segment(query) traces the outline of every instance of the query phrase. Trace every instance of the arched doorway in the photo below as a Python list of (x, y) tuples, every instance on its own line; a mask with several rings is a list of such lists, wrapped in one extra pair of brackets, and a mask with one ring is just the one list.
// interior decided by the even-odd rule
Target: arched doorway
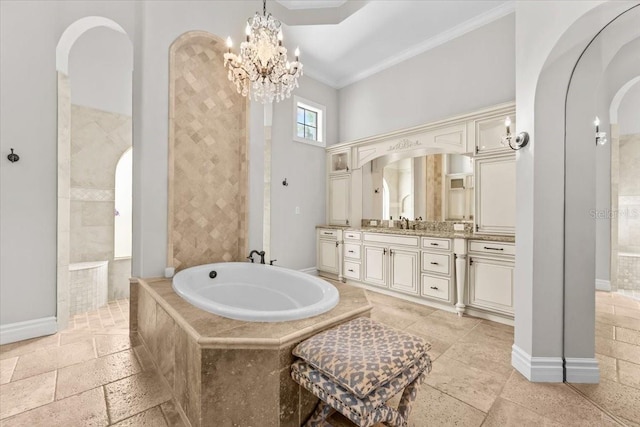
[[(515, 306), (516, 314), (515, 342), (512, 354), (512, 364), (531, 381), (556, 382), (564, 381), (597, 383), (599, 379), (598, 363), (594, 356), (595, 300), (595, 223), (589, 212), (595, 208), (595, 149), (594, 104), (588, 100), (597, 89), (598, 77), (622, 46), (638, 36), (637, 17), (621, 19), (618, 23), (625, 24), (603, 40), (598, 52), (600, 61), (591, 58), (585, 73), (574, 74), (585, 57), (583, 53), (609, 23), (637, 8), (637, 3), (616, 2), (596, 5), (584, 3), (572, 11), (567, 4), (547, 8), (568, 24), (562, 31), (543, 37), (529, 37), (539, 45), (543, 41), (548, 47), (538, 64), (533, 60), (517, 71), (521, 81), (528, 80), (528, 86), (516, 90), (519, 127), (531, 133), (531, 145), (518, 153), (517, 192), (518, 211)], [(528, 3), (516, 12), (525, 14), (538, 6)], [(538, 52), (523, 52), (522, 57), (535, 56)], [(531, 23), (546, 19), (546, 15), (541, 14)]]
[[(58, 331), (68, 326), (70, 310), (80, 310), (93, 304), (101, 304), (114, 294), (113, 289), (105, 289), (103, 285), (112, 281), (110, 277), (113, 255), (113, 232), (107, 230), (113, 227), (113, 189), (115, 166), (122, 153), (131, 148), (132, 106), (131, 87), (133, 63), (133, 46), (127, 34), (119, 24), (107, 18), (96, 16), (89, 16), (73, 22), (63, 33), (56, 48), (56, 63), (58, 86), (58, 197), (57, 220), (57, 317)], [(73, 287), (82, 290), (76, 295), (70, 295), (71, 269), (96, 268), (105, 270), (91, 275), (103, 281), (102, 285), (94, 281), (89, 288), (82, 286)], [(123, 50), (116, 50), (120, 60), (114, 61), (112, 55), (114, 51), (108, 41), (110, 37), (118, 40), (116, 46), (125, 46)], [(124, 92), (110, 90), (122, 84), (126, 86)], [(84, 59), (79, 51), (91, 53)], [(73, 79), (74, 70), (83, 70)], [(123, 274), (130, 275), (130, 266)], [(101, 167), (96, 169), (94, 162), (100, 163)], [(108, 236), (99, 240), (95, 236)], [(120, 75), (120, 80), (111, 80)], [(115, 73), (113, 67), (119, 67)]]

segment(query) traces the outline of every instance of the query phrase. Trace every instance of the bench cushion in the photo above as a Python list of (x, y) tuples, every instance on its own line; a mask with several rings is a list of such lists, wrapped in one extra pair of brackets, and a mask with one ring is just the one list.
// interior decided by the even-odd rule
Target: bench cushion
[(300, 343), (293, 351), (294, 355), (301, 358), (358, 398), (363, 398), (373, 391), (413, 365), (426, 354), (430, 346), (425, 340), (410, 334), (395, 329), (367, 318), (358, 318), (314, 336)]

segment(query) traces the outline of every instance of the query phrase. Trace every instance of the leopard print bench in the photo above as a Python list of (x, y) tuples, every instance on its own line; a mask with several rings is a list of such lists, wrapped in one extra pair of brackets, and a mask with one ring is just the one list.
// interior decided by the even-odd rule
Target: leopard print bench
[[(405, 427), (419, 386), (424, 380), (424, 374), (431, 370), (431, 361), (427, 353), (431, 345), (420, 338), (392, 328), (367, 318), (358, 318), (316, 335), (302, 342), (292, 351), (299, 359), (292, 366), (291, 377), (321, 400), (311, 417), (305, 425), (309, 427), (324, 427), (328, 425), (327, 419), (335, 410), (360, 427), (369, 427), (381, 421), (391, 426)], [(399, 406), (396, 410), (387, 405), (387, 401), (403, 390)]]

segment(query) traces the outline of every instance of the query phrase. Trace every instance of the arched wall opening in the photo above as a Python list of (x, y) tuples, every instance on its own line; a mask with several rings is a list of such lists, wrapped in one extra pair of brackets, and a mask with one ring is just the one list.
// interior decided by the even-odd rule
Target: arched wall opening
[[(128, 297), (128, 278), (131, 272), (130, 259), (115, 266), (113, 254), (114, 199), (115, 167), (118, 160), (132, 145), (132, 91), (133, 45), (123, 28), (113, 20), (98, 16), (88, 16), (75, 21), (62, 34), (56, 48), (56, 63), (58, 86), (58, 181), (57, 232), (57, 330), (67, 328), (70, 310), (77, 310), (105, 303), (109, 299)], [(72, 265), (74, 270), (95, 265), (104, 265), (104, 271), (98, 275), (104, 283), (94, 282), (72, 287), (81, 291), (82, 295), (71, 295), (71, 280), (77, 281), (82, 277), (69, 272)], [(88, 242), (97, 235), (103, 236), (100, 248)], [(93, 298), (92, 287), (100, 287), (99, 298)], [(112, 284), (118, 282), (117, 290)], [(116, 271), (122, 274), (113, 276)]]
[[(518, 128), (530, 132), (531, 144), (517, 153), (517, 195), (518, 211), (516, 244), (515, 339), (512, 354), (512, 365), (531, 381), (556, 382), (599, 382), (598, 363), (594, 356), (595, 301), (595, 224), (589, 213), (595, 206), (595, 130), (593, 126), (593, 108), (586, 117), (568, 107), (570, 82), (573, 91), (594, 93), (593, 79), (572, 76), (583, 52), (600, 30), (619, 15), (638, 6), (637, 1), (599, 4), (525, 5), (517, 9), (517, 14), (543, 12), (529, 20), (530, 24), (542, 22), (552, 8), (568, 23), (563, 32), (554, 34), (555, 40), (543, 40), (549, 47), (537, 70), (535, 61), (530, 61), (531, 69), (524, 68), (526, 52), (517, 61), (517, 72), (528, 85), (517, 87)], [(609, 37), (603, 57), (605, 65), (625, 42)], [(567, 125), (576, 119), (581, 125), (576, 132)], [(540, 44), (543, 37), (529, 37), (525, 42)], [(535, 34), (535, 25), (530, 25), (529, 34)]]

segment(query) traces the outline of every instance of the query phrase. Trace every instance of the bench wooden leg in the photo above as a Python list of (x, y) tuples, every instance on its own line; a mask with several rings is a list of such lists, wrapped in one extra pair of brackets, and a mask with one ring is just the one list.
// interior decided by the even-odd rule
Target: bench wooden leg
[(335, 412), (333, 408), (326, 403), (324, 401), (320, 400), (313, 413), (310, 417), (305, 424), (305, 427), (326, 427), (328, 424), (326, 420), (329, 416)]
[(404, 389), (398, 408), (398, 411), (402, 417), (407, 421), (412, 409), (413, 404), (416, 399), (418, 390), (421, 384), (425, 381), (426, 375), (426, 371), (421, 374), (412, 382)]

